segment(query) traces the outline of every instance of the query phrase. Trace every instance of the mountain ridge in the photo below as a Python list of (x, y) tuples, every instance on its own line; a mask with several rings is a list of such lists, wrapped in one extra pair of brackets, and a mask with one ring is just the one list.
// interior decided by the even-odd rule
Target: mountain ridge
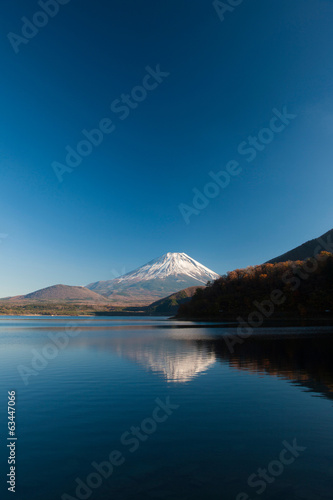
[[(286, 252), (275, 258), (271, 259), (264, 263), (276, 263), (301, 260), (302, 261), (308, 259), (306, 258), (314, 257), (322, 251), (328, 250), (323, 243), (327, 242), (327, 246), (331, 245), (333, 238), (333, 228), (319, 237), (308, 241)], [(332, 252), (333, 248), (330, 248), (328, 251)]]
[(200, 286), (204, 285), (209, 281), (213, 281), (219, 278), (218, 274), (190, 257), (186, 253), (169, 252), (160, 257), (149, 262), (132, 271), (112, 280), (99, 281), (86, 285), (86, 288), (107, 297), (114, 304), (137, 305), (148, 305), (167, 296), (193, 286)]
[(146, 308), (147, 313), (152, 314), (160, 314), (169, 315), (176, 314), (180, 305), (189, 302), (198, 289), (204, 289), (204, 286), (194, 286), (182, 290), (178, 292), (174, 293), (151, 304)]
[(18, 302), (36, 301), (41, 302), (72, 302), (81, 303), (85, 302), (94, 303), (108, 303), (108, 300), (104, 297), (82, 286), (73, 286), (58, 284), (37, 290), (28, 294), (0, 299), (3, 301)]

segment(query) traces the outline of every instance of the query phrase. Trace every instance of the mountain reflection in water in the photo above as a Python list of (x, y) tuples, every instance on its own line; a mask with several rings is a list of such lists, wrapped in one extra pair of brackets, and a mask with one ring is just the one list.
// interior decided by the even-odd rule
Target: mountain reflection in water
[[(270, 328), (257, 329), (230, 353), (227, 342), (238, 330), (231, 325), (207, 324), (147, 318), (3, 318), (0, 322), (0, 386), (3, 394), (13, 388), (18, 394), (20, 445), (20, 499), (57, 500), (65, 493), (76, 499), (76, 478), (84, 480), (95, 470), (91, 464), (104, 462), (112, 450), (120, 450), (126, 461), (91, 497), (99, 500), (184, 499), (205, 500), (245, 498), (255, 498), (258, 494), (247, 484), (250, 475), (274, 462), (283, 448), (284, 441), (306, 447), (306, 451), (266, 488), (264, 497), (271, 500), (328, 500), (332, 498), (333, 428), (332, 410), (333, 388), (333, 328), (324, 327)], [(157, 398), (176, 406), (177, 410), (151, 434), (147, 432), (136, 452), (132, 454), (120, 438), (150, 420)], [(66, 344), (36, 373), (30, 374), (27, 386), (18, 372), (18, 365), (33, 367), (34, 359), (47, 350), (54, 338)], [(4, 447), (0, 455), (3, 464), (8, 460)], [(7, 408), (3, 405), (1, 418), (5, 421)]]
[[(333, 343), (333, 329), (328, 327), (308, 328), (271, 328), (254, 330), (253, 335), (240, 344), (234, 344), (234, 353), (231, 353), (225, 340), (226, 335), (235, 334), (237, 329), (200, 326), (180, 328), (171, 325), (150, 332), (149, 328), (139, 326), (110, 335), (106, 335), (106, 330), (99, 334), (96, 330), (93, 338), (86, 334), (72, 340), (74, 344), (106, 351), (110, 350), (120, 356), (131, 360), (159, 376), (164, 377), (166, 381), (182, 383), (191, 381), (195, 377), (203, 374), (217, 362), (225, 363), (234, 369), (284, 378), (329, 398), (333, 397), (333, 369), (332, 365)], [(135, 335), (136, 327), (140, 331)]]

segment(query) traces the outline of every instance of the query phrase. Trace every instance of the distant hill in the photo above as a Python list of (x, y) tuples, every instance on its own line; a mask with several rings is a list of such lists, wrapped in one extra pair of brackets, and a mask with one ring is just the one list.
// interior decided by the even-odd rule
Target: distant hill
[(275, 258), (268, 261), (267, 263), (276, 263), (290, 261), (305, 260), (308, 258), (313, 257), (322, 251), (328, 250), (329, 252), (333, 251), (322, 247), (318, 250), (320, 246), (318, 239), (323, 239), (326, 243), (326, 241), (331, 242), (333, 241), (333, 229), (330, 230), (318, 238), (310, 240), (295, 248)]
[(82, 286), (70, 286), (58, 284), (50, 287), (44, 288), (28, 294), (4, 299), (0, 299), (12, 302), (54, 302), (91, 303), (108, 303), (108, 300), (104, 297)]
[(170, 252), (157, 259), (153, 260), (133, 271), (112, 280), (95, 282), (87, 285), (87, 288), (100, 294), (108, 298), (113, 306), (148, 306), (153, 302), (190, 287), (199, 287), (220, 277), (218, 274), (199, 263), (184, 253), (172, 253)]
[(169, 315), (176, 314), (180, 305), (185, 303), (189, 301), (193, 296), (198, 288), (204, 288), (203, 286), (197, 287), (198, 286), (193, 286), (172, 294), (165, 298), (159, 300), (146, 307), (145, 310), (148, 314), (162, 314)]

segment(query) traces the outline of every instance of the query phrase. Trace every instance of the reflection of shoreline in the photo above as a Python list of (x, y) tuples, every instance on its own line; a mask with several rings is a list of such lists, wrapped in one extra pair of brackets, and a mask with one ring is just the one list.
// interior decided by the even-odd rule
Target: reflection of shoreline
[(310, 335), (301, 335), (295, 332), (290, 335), (283, 334), (273, 335), (269, 333), (252, 337), (245, 340), (243, 344), (235, 345), (235, 352), (231, 354), (222, 336), (211, 339), (203, 340), (198, 342), (200, 349), (204, 346), (209, 351), (214, 351), (217, 359), (227, 364), (233, 369), (259, 374), (280, 377), (329, 399), (333, 399), (333, 333), (321, 334), (320, 329)]
[[(259, 329), (241, 344), (234, 344), (235, 352), (231, 354), (223, 336), (237, 333), (235, 328), (230, 328), (226, 331), (220, 328), (198, 328), (194, 325), (186, 329), (175, 327), (165, 330), (163, 325), (126, 325), (117, 324), (114, 328), (102, 326), (87, 326), (79, 329), (81, 333), (70, 340), (70, 345), (113, 352), (117, 355), (131, 360), (156, 374), (160, 374), (169, 382), (187, 382), (204, 373), (217, 361), (227, 365), (232, 369), (247, 371), (252, 373), (280, 377), (333, 400), (333, 329), (325, 327), (311, 328), (265, 328)], [(42, 344), (44, 338), (42, 334), (39, 339)], [(43, 326), (39, 331), (47, 328)]]

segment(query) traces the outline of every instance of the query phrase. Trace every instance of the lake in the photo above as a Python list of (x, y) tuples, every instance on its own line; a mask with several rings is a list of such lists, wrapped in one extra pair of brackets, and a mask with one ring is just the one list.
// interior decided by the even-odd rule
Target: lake
[(252, 335), (230, 349), (230, 336), (235, 334), (235, 327), (209, 323), (181, 322), (165, 318), (107, 317), (92, 318), (20, 317), (2, 317), (0, 321), (1, 387), (0, 421), (1, 425), (1, 498), (12, 498), (5, 477), (8, 471), (7, 391), (16, 391), (16, 498), (20, 500), (117, 499), (203, 500), (224, 499), (319, 500), (332, 498), (333, 465), (333, 329), (329, 327), (310, 327), (263, 328), (253, 331)]

